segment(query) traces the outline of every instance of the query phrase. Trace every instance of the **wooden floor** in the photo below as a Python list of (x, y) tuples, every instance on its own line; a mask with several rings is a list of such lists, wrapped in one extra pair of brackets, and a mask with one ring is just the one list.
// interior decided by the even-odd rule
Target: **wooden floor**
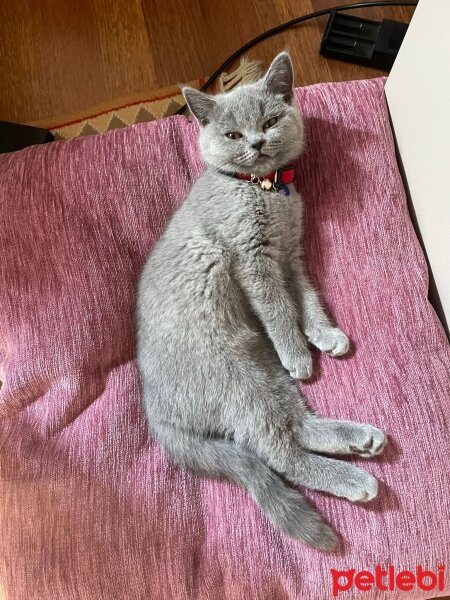
[[(27, 122), (73, 112), (112, 98), (200, 78), (212, 73), (224, 60), (246, 41), (271, 27), (305, 13), (342, 3), (344, 0), (55, 0), (16, 0), (0, 2), (0, 36), (1, 44), (0, 67), (0, 119), (21, 122)], [(341, 80), (378, 76), (381, 72), (319, 57), (318, 50), (327, 17), (299, 26), (263, 42), (250, 52), (250, 58), (259, 58), (265, 66), (278, 51), (288, 47), (294, 59), (298, 86), (322, 81)], [(409, 21), (413, 13), (413, 8), (382, 8), (357, 11), (368, 18), (380, 19), (385, 17)]]

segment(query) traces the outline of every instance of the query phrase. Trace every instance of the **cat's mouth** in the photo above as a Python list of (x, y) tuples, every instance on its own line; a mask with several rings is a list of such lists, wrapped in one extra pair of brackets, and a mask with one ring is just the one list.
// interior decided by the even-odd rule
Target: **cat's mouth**
[(276, 157), (262, 152), (260, 152), (258, 156), (252, 161), (252, 168), (257, 167), (261, 168), (272, 167), (273, 164)]
[(258, 155), (253, 159), (252, 164), (255, 165), (260, 165), (269, 161), (273, 161), (275, 157), (264, 152), (260, 151)]
[(277, 155), (272, 155), (259, 151), (257, 156), (249, 160), (236, 162), (234, 166), (231, 170), (246, 173), (253, 173), (259, 176), (275, 170), (279, 166), (278, 163)]

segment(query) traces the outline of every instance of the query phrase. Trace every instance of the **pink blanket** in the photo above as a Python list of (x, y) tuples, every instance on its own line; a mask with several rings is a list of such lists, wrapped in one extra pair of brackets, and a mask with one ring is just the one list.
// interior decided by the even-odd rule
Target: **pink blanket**
[[(150, 249), (202, 168), (197, 149), (197, 126), (180, 116), (95, 136), (41, 146), (0, 157), (0, 378), (5, 382), (0, 392), (0, 599), (4, 590), (8, 600), (140, 600), (322, 600), (333, 596), (333, 570), (355, 569), (354, 577), (341, 577), (342, 599), (406, 598), (394, 579), (394, 589), (383, 593), (355, 573), (391, 566), (397, 571), (450, 567), (450, 409), (448, 345), (440, 323), (427, 300), (427, 268), (408, 215), (403, 186), (398, 173), (381, 80), (316, 85), (295, 91), (307, 123), (308, 147), (300, 161), (301, 183), (307, 211), (306, 246), (310, 270), (333, 316), (354, 341), (355, 353), (342, 361), (316, 355), (316, 380), (300, 386), (312, 406), (326, 416), (369, 422), (387, 431), (391, 441), (382, 458), (360, 463), (382, 481), (379, 498), (365, 507), (319, 493), (306, 493), (329, 522), (343, 535), (340, 551), (328, 556), (297, 543), (273, 528), (245, 492), (228, 483), (201, 480), (177, 469), (148, 436), (140, 400), (134, 349), (132, 313), (137, 275)], [(450, 593), (450, 575), (445, 569), (443, 585), (424, 590), (415, 582), (407, 598), (428, 598)]]

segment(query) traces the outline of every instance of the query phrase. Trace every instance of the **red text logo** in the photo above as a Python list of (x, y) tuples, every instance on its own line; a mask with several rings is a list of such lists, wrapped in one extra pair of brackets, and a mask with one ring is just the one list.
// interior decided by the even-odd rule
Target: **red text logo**
[(444, 565), (439, 565), (436, 571), (426, 570), (419, 564), (415, 571), (405, 571), (396, 572), (395, 568), (391, 565), (384, 569), (378, 564), (373, 571), (365, 570), (357, 572), (353, 569), (347, 570), (339, 570), (331, 569), (332, 581), (332, 588), (333, 596), (337, 597), (339, 593), (347, 591), (354, 587), (361, 591), (369, 591), (375, 588), (382, 591), (391, 591), (395, 590), (406, 591), (411, 591), (415, 588), (425, 591), (429, 591), (433, 590), (444, 591), (444, 573), (445, 569)]

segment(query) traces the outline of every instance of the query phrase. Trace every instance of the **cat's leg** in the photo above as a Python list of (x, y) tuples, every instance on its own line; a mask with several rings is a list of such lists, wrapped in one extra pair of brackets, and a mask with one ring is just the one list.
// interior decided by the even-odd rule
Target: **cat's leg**
[(240, 283), (244, 289), (254, 310), (265, 327), (281, 362), (293, 378), (305, 379), (312, 375), (312, 358), (305, 339), (298, 326), (298, 314), (293, 300), (286, 288), (284, 277), (278, 264), (265, 249), (262, 244), (251, 252), (243, 253), (240, 258), (238, 275)]
[[(257, 402), (249, 401), (249, 408), (235, 428), (234, 436), (235, 442), (249, 449), (263, 460), (273, 469), (282, 474), (294, 484), (325, 492), (354, 501), (366, 502), (376, 497), (378, 488), (377, 480), (370, 474), (346, 462), (313, 454), (305, 450), (302, 446), (300, 429), (302, 414), (296, 414), (296, 409), (292, 409), (291, 402), (279, 404), (279, 393), (275, 391), (274, 398), (261, 399)], [(297, 405), (302, 405), (297, 395)]]
[(372, 457), (381, 453), (386, 445), (387, 437), (381, 430), (371, 425), (367, 424), (323, 418), (307, 411), (302, 420), (300, 434), (300, 443), (305, 449), (315, 452), (348, 455), (354, 454), (363, 457)]
[(305, 277), (298, 285), (300, 309), (302, 317), (302, 328), (309, 342), (322, 351), (336, 357), (346, 354), (350, 347), (350, 342), (346, 334), (337, 327), (333, 325), (327, 316), (322, 306), (317, 292)]
[(304, 486), (310, 489), (321, 491), (356, 502), (367, 502), (375, 498), (378, 492), (378, 483), (377, 479), (365, 471), (346, 462), (314, 454), (304, 453), (297, 462), (285, 471), (285, 475), (293, 484)]
[(283, 475), (290, 481), (296, 485), (300, 485), (313, 490), (321, 491), (356, 502), (366, 502), (375, 498), (378, 491), (378, 482), (372, 475), (344, 461), (330, 458), (306, 452), (298, 440), (286, 435), (283, 439), (274, 439), (269, 435), (263, 436), (263, 432), (259, 431), (260, 439), (251, 449), (263, 458), (270, 467)]
[(309, 281), (304, 268), (299, 243), (297, 247), (292, 249), (289, 266), (291, 274), (294, 296), (299, 308), (300, 317), (303, 331), (309, 342), (322, 351), (334, 356), (340, 356), (348, 352), (350, 345), (348, 337), (338, 327), (334, 326), (326, 314), (317, 292)]

